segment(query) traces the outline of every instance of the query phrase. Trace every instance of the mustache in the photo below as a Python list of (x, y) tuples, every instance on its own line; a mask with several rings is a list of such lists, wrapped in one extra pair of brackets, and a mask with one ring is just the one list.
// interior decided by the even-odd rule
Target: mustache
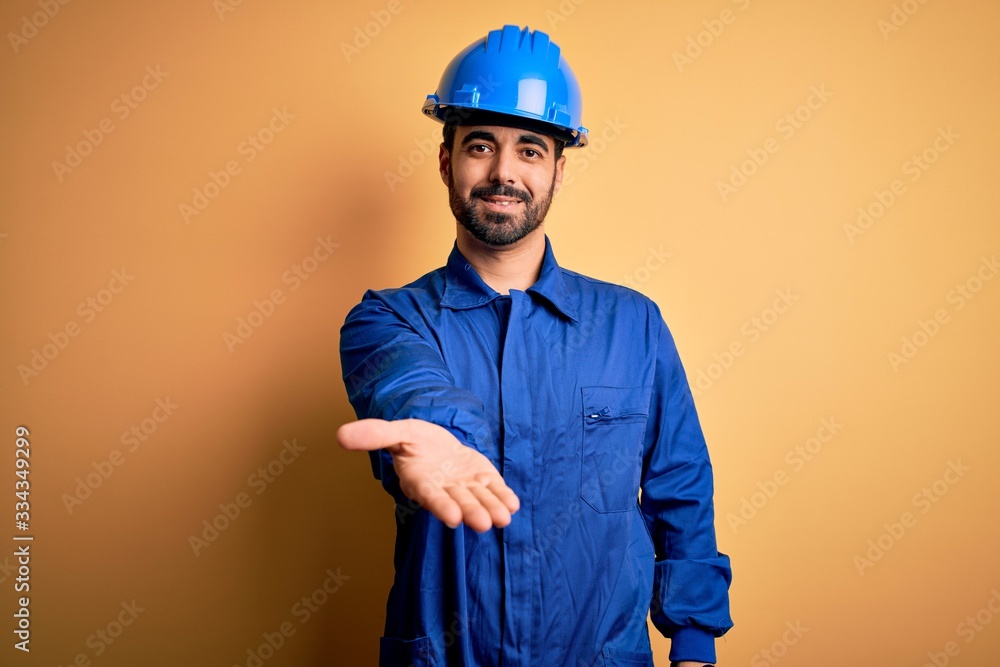
[(529, 193), (512, 187), (499, 184), (491, 184), (493, 185), (473, 188), (470, 192), (470, 197), (475, 198), (488, 197), (492, 196), (514, 198), (522, 200), (526, 205), (531, 203), (532, 199)]

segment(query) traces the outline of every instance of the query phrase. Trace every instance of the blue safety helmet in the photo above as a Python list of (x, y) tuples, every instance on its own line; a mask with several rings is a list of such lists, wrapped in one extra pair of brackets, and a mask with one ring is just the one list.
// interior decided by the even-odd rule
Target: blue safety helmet
[(584, 147), (588, 142), (588, 130), (581, 125), (582, 101), (578, 83), (568, 64), (561, 55), (560, 48), (543, 32), (506, 24), (501, 30), (493, 30), (455, 56), (444, 71), (436, 92), (428, 95), (422, 107), (424, 113), (442, 122), (450, 119), (471, 117), (474, 111), (513, 116), (540, 122), (540, 127), (552, 130), (552, 134), (566, 141), (566, 146)]

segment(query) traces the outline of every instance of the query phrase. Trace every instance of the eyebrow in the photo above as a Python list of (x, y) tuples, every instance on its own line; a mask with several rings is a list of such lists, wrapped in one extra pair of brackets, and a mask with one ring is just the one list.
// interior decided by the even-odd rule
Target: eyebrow
[[(496, 143), (496, 138), (493, 133), (483, 130), (473, 130), (466, 135), (461, 143), (462, 147), (471, 142), (477, 140), (484, 140)], [(549, 148), (542, 138), (534, 134), (527, 133), (519, 135), (518, 144), (527, 144), (536, 145), (548, 152)]]

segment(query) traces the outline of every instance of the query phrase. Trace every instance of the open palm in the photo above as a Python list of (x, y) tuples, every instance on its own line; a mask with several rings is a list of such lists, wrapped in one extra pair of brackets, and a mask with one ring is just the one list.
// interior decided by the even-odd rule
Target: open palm
[(378, 419), (363, 419), (345, 424), (338, 429), (337, 439), (345, 449), (368, 451), (385, 449), (391, 453), (394, 467), (404, 494), (417, 502), (448, 526), (454, 528), (463, 522), (478, 532), (484, 532), (492, 527), (503, 527), (511, 523), (511, 516), (519, 507), (519, 500), (492, 463), (481, 453), (462, 443), (449, 431), (438, 425), (418, 419), (389, 421)]

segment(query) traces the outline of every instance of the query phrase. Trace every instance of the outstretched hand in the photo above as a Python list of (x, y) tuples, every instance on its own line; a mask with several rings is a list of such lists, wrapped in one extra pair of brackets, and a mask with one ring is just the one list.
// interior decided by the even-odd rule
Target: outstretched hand
[(342, 425), (337, 431), (337, 439), (344, 449), (368, 451), (385, 449), (392, 454), (394, 467), (404, 494), (421, 505), (449, 527), (454, 528), (463, 522), (478, 532), (484, 532), (493, 527), (503, 527), (511, 523), (511, 515), (519, 509), (519, 500), (490, 461), (478, 451), (461, 443), (449, 430), (432, 423), (417, 419), (389, 421), (378, 419), (363, 419)]

